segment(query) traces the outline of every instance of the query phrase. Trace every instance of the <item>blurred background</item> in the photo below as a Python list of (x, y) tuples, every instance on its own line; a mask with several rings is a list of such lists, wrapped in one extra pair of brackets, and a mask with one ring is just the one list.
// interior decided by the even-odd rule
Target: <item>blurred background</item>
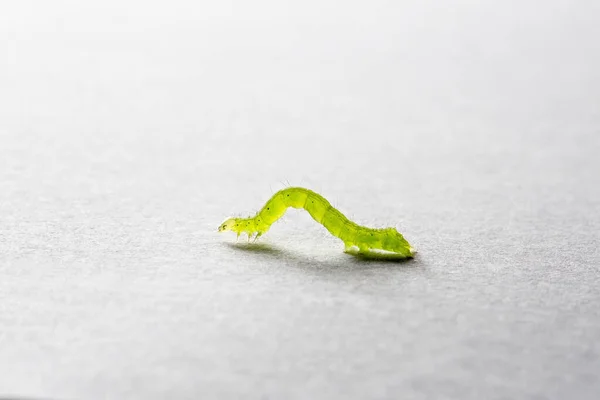
[[(597, 398), (599, 394), (599, 271), (600, 187), (598, 179), (600, 142), (600, 4), (595, 1), (255, 1), (23, 1), (0, 4), (0, 394), (46, 398), (440, 398)], [(234, 239), (214, 232), (225, 216), (253, 214), (277, 190), (290, 185), (308, 187), (320, 193), (359, 224), (396, 227), (421, 251), (410, 264), (362, 263), (342, 253), (342, 245), (303, 213), (290, 213), (253, 247), (231, 245)]]

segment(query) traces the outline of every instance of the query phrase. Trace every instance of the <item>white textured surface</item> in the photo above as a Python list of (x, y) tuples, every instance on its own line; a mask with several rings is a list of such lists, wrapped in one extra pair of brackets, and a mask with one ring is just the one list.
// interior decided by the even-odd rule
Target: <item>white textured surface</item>
[[(308, 398), (597, 399), (600, 394), (600, 257), (598, 250), (600, 224), (599, 139), (600, 63), (598, 2), (455, 2), (441, 7), (421, 2), (303, 2), (287, 9), (277, 1), (211, 5), (195, 1), (154, 2), (22, 2), (0, 5), (0, 349), (0, 395), (55, 399), (252, 398)], [(217, 236), (216, 227), (229, 214), (253, 212), (287, 182), (316, 189), (357, 222), (377, 226), (395, 224), (421, 253), (410, 263), (367, 263), (342, 254), (342, 245), (305, 214), (291, 211), (256, 247), (234, 246), (232, 236)]]

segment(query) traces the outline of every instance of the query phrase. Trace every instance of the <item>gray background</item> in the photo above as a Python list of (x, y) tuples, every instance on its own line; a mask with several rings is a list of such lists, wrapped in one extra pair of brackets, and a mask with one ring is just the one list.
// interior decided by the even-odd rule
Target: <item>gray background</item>
[[(600, 237), (600, 161), (600, 10), (598, 1), (389, 1), (219, 2), (65, 1), (2, 2), (0, 6), (0, 395), (58, 399), (247, 398), (254, 399), (309, 398), (596, 399), (600, 394)], [(421, 251), (415, 261), (404, 263), (364, 262), (342, 253), (342, 244), (303, 212), (291, 211), (255, 246), (235, 245), (234, 235), (217, 235), (216, 228), (226, 216), (254, 213), (275, 191), (291, 184), (318, 190), (356, 222), (376, 227), (395, 225)]]

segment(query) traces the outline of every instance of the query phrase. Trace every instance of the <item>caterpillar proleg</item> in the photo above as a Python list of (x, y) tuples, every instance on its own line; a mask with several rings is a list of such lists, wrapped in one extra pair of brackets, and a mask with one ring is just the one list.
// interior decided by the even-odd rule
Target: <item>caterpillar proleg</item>
[[(321, 224), (334, 236), (342, 240), (345, 246), (345, 252), (352, 254), (369, 256), (388, 253), (403, 258), (412, 258), (416, 252), (398, 231), (394, 228), (373, 229), (356, 224), (335, 208), (321, 195), (311, 190), (299, 187), (291, 187), (279, 191), (272, 196), (254, 217), (244, 218), (228, 218), (218, 228), (218, 232), (229, 231), (237, 232), (238, 238), (241, 233), (247, 233), (249, 241), (254, 235), (254, 241), (268, 231), (271, 225), (281, 217), (289, 207), (305, 209), (317, 222)], [(358, 251), (352, 250), (358, 247)]]

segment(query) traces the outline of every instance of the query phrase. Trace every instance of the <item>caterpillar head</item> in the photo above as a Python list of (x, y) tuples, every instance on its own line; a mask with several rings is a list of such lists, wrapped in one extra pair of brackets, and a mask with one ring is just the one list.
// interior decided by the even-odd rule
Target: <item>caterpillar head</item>
[(225, 231), (234, 230), (234, 226), (235, 226), (237, 222), (237, 218), (232, 218), (234, 217), (226, 219), (220, 226), (219, 225), (218, 231), (221, 232)]

